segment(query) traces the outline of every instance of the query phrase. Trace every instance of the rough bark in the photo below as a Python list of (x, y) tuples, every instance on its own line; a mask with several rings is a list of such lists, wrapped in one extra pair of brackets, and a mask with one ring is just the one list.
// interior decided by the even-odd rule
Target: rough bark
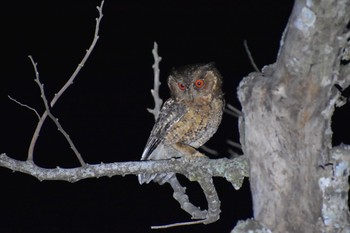
[(342, 72), (341, 58), (342, 52), (345, 47), (349, 36), (347, 26), (350, 16), (350, 1), (346, 0), (334, 1), (321, 1), (301, 0), (295, 2), (290, 18), (282, 39), (280, 51), (275, 64), (265, 67), (261, 73), (253, 73), (242, 80), (238, 90), (238, 94), (242, 107), (243, 114), (240, 120), (241, 141), (244, 153), (248, 156), (250, 165), (250, 182), (253, 201), (254, 219), (275, 232), (321, 232), (324, 225), (322, 218), (322, 195), (319, 185), (319, 179), (324, 168), (329, 162), (329, 151), (332, 147), (331, 142), (332, 132), (330, 128), (331, 118), (335, 104), (340, 95), (334, 85), (337, 84), (344, 88), (348, 86), (350, 75)]

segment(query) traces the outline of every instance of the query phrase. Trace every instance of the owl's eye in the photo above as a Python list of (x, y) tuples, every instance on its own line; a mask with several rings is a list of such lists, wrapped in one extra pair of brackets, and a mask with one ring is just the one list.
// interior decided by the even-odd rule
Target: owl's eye
[(198, 88), (202, 88), (204, 85), (204, 80), (200, 79), (199, 79), (195, 81), (195, 86)]
[(180, 90), (184, 91), (186, 88), (186, 86), (184, 84), (180, 83), (178, 83), (178, 86)]

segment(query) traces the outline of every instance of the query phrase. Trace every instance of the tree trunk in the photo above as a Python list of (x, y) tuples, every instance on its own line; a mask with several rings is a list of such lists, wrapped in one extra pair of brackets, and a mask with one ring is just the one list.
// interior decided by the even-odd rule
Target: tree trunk
[(336, 100), (340, 97), (339, 92), (333, 85), (337, 84), (343, 88), (348, 86), (350, 75), (342, 73), (341, 56), (346, 43), (350, 13), (350, 0), (328, 1), (321, 1), (301, 0), (296, 1), (282, 40), (279, 55), (275, 64), (265, 67), (261, 73), (253, 73), (242, 80), (238, 90), (238, 94), (242, 107), (243, 115), (240, 120), (241, 141), (244, 152), (249, 158), (250, 166), (250, 183), (253, 201), (254, 218), (274, 232), (321, 232), (324, 225), (322, 218), (322, 195), (319, 185), (319, 179), (323, 170), (329, 161), (329, 151), (332, 146), (331, 142), (332, 132), (330, 126), (331, 118)]

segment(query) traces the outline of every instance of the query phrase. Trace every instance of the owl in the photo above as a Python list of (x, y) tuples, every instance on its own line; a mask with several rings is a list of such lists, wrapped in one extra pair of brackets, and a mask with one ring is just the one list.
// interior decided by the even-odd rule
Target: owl
[[(183, 67), (172, 71), (168, 78), (168, 85), (172, 96), (163, 104), (158, 117), (149, 137), (142, 155), (141, 160), (156, 160), (169, 159), (174, 157), (189, 156), (196, 156), (203, 155), (195, 149), (201, 146), (209, 140), (217, 130), (222, 118), (224, 103), (222, 88), (222, 77), (212, 62), (204, 65), (192, 65)], [(148, 183), (152, 180), (161, 184), (165, 182), (175, 175), (174, 173), (166, 173), (162, 174), (140, 174), (138, 177), (140, 184)]]

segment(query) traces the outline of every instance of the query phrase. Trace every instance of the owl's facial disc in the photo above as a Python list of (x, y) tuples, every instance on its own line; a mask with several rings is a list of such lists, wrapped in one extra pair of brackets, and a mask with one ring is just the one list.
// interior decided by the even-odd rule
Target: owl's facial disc
[(168, 79), (168, 85), (170, 89), (172, 98), (179, 102), (186, 104), (204, 105), (209, 104), (212, 100), (214, 98), (222, 96), (221, 85), (221, 77), (219, 73), (214, 66), (210, 63), (205, 65), (195, 65), (183, 67), (172, 71)]

